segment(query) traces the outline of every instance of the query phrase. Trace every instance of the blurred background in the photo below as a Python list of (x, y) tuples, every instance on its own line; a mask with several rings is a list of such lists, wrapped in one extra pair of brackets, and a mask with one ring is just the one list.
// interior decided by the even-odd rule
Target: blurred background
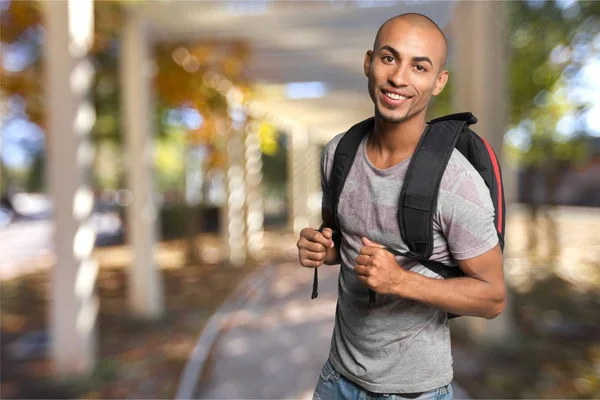
[(370, 0), (292, 1), (263, 0), (241, 1), (114, 0), (24, 1), (0, 0), (0, 228), (1, 396), (7, 398), (310, 398), (328, 349), (335, 308), (337, 267), (323, 271), (321, 296), (310, 301), (312, 272), (299, 267), (295, 245), (300, 228), (320, 225), (320, 152), (329, 139), (373, 113), (361, 62), (382, 22), (404, 12), (424, 13), (440, 25), (450, 40), (450, 83), (429, 109), (430, 117), (470, 110), (480, 119), (474, 130), (487, 139), (501, 156), (507, 200), (505, 275), (510, 288), (508, 309), (493, 322), (464, 317), (452, 322), (455, 386), (464, 398), (600, 398), (600, 8), (600, 1), (380, 1)]

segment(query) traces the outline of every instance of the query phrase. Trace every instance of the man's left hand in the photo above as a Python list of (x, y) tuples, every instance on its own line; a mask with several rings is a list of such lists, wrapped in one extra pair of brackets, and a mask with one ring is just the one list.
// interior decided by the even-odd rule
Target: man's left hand
[(394, 255), (387, 250), (384, 246), (363, 237), (362, 240), (363, 247), (361, 249), (360, 254), (356, 259), (355, 271), (359, 280), (376, 293), (385, 294), (394, 294), (407, 273), (397, 262)]

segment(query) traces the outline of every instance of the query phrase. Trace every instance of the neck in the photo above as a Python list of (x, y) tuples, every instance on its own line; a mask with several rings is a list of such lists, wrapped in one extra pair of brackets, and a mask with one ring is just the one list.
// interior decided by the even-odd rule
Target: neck
[(374, 131), (369, 137), (367, 144), (370, 150), (370, 153), (384, 161), (385, 164), (393, 164), (411, 156), (414, 152), (424, 130), (426, 126), (424, 115), (419, 114), (399, 123), (392, 123), (384, 121), (376, 112)]

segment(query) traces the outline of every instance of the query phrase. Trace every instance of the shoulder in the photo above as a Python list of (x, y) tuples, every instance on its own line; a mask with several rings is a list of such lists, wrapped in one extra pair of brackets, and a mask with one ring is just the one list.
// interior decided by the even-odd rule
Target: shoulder
[(438, 207), (436, 215), (439, 226), (448, 243), (448, 247), (454, 259), (461, 260), (472, 258), (478, 256), (491, 249), (498, 241), (497, 233), (494, 225), (495, 211), (490, 192), (483, 178), (468, 160), (458, 150), (454, 150), (441, 182), (438, 200)]
[(455, 171), (457, 170), (461, 172), (470, 171), (477, 173), (477, 172), (473, 166), (470, 162), (460, 151), (455, 148), (452, 153), (448, 163), (448, 167), (453, 167)]
[(440, 186), (440, 195), (449, 195), (467, 200), (476, 204), (487, 207), (491, 201), (489, 191), (485, 182), (477, 170), (461, 152), (455, 149), (451, 156), (441, 181)]
[(327, 176), (329, 176), (333, 162), (335, 152), (340, 141), (345, 133), (346, 132), (335, 135), (326, 145), (323, 150), (321, 158), (321, 163), (322, 171), (326, 173)]
[(457, 181), (466, 179), (471, 180), (480, 180), (483, 185), (485, 185), (483, 179), (472, 164), (469, 161), (458, 149), (454, 149), (449, 160), (443, 175), (441, 184), (441, 188), (445, 187), (445, 190), (454, 185)]
[(333, 158), (333, 156), (338, 145), (345, 133), (346, 132), (343, 132), (336, 135), (325, 145), (324, 152), (324, 156), (325, 156)]

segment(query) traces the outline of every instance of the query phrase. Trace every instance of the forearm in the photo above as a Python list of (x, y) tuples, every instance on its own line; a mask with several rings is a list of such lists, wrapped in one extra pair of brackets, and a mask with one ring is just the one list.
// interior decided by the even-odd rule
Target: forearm
[(505, 302), (505, 286), (494, 285), (484, 281), (469, 277), (463, 277), (443, 280), (430, 278), (413, 272), (408, 272), (405, 277), (396, 287), (396, 294), (401, 297), (421, 302), (454, 314), (481, 317), (490, 319), (495, 317), (502, 312)]

